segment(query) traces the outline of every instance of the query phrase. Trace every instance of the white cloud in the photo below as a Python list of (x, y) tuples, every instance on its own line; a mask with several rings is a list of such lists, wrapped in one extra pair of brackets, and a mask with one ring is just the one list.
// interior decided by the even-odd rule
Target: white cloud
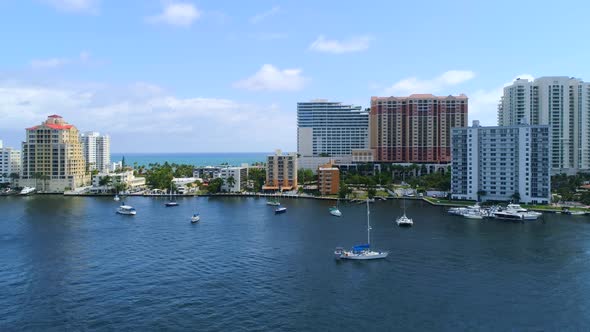
[(338, 54), (363, 51), (368, 49), (370, 43), (373, 39), (373, 37), (367, 35), (363, 36), (356, 36), (342, 41), (327, 39), (321, 34), (309, 47), (310, 50), (321, 52)]
[(385, 94), (394, 95), (406, 95), (418, 93), (436, 93), (446, 88), (463, 83), (475, 77), (475, 73), (471, 71), (459, 70), (450, 70), (432, 79), (421, 80), (415, 77), (406, 78), (397, 82), (385, 90)]
[(77, 58), (57, 58), (39, 59), (35, 59), (30, 62), (30, 67), (33, 69), (52, 69), (59, 68), (65, 66), (69, 64), (87, 64), (91, 62), (91, 54), (85, 51), (82, 51)]
[(68, 12), (96, 13), (98, 10), (100, 0), (43, 0), (47, 3), (60, 10)]
[(469, 95), (469, 121), (476, 120), (480, 120), (481, 125), (490, 126), (497, 125), (497, 119), (498, 105), (502, 95), (503, 95), (503, 88), (506, 86), (511, 85), (516, 78), (534, 80), (533, 76), (529, 74), (523, 74), (517, 76), (511, 81), (491, 89), (479, 89)]
[(255, 24), (256, 24), (267, 18), (271, 17), (279, 13), (281, 9), (280, 8), (279, 6), (273, 6), (271, 9), (261, 13), (257, 14), (249, 19), (250, 23)]
[[(23, 82), (0, 80), (0, 131), (18, 128), (24, 128), (41, 123), (49, 115), (57, 112), (81, 131), (97, 130), (112, 135), (112, 151), (167, 151), (172, 152), (195, 151), (271, 151), (276, 147), (291, 148), (295, 139), (295, 126), (292, 114), (280, 110), (274, 105), (256, 105), (237, 102), (230, 99), (198, 97), (180, 98), (155, 85), (145, 82), (140, 82), (125, 86), (110, 86), (98, 84), (35, 84)], [(269, 142), (268, 137), (274, 137)]]
[(184, 2), (168, 3), (163, 9), (162, 13), (158, 15), (147, 18), (148, 22), (155, 23), (162, 23), (176, 26), (187, 27), (193, 24), (193, 22), (197, 20), (201, 17), (201, 13), (193, 4)]
[(260, 70), (250, 77), (236, 82), (232, 85), (236, 88), (254, 91), (297, 91), (302, 89), (308, 79), (301, 75), (301, 69), (287, 69), (281, 70), (269, 64), (266, 64), (262, 66)]

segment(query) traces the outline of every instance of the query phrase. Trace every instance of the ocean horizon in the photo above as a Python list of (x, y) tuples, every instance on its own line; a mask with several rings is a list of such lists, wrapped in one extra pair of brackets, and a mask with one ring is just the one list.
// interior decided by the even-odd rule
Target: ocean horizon
[(121, 161), (124, 156), (127, 165), (134, 165), (136, 162), (138, 166), (147, 166), (153, 163), (158, 163), (163, 164), (164, 162), (180, 164), (187, 164), (197, 166), (212, 166), (219, 165), (226, 163), (232, 166), (239, 166), (244, 163), (252, 164), (258, 162), (265, 162), (267, 156), (273, 152), (234, 152), (196, 153), (192, 152), (180, 153), (135, 153), (132, 152), (128, 153), (111, 153), (111, 162)]

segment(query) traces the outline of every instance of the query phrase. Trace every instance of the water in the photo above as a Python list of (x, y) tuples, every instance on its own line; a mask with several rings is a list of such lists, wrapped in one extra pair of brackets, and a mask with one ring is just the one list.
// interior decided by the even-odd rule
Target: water
[[(377, 249), (391, 250), (390, 257), (380, 261), (335, 261), (332, 254), (334, 247), (364, 243), (366, 238), (364, 205), (341, 204), (342, 219), (328, 214), (329, 201), (283, 199), (288, 212), (277, 216), (262, 198), (183, 198), (178, 208), (164, 208), (165, 198), (129, 198), (127, 202), (139, 209), (136, 217), (115, 215), (117, 203), (110, 198), (31, 196), (0, 198), (0, 330), (88, 330), (312, 331), (407, 330), (586, 330), (590, 323), (590, 218), (546, 214), (543, 222), (518, 224), (496, 221), (474, 221), (444, 214), (444, 209), (429, 206), (422, 202), (407, 202), (407, 213), (415, 222), (414, 228), (404, 229), (396, 227), (393, 220), (401, 213), (401, 201), (378, 202), (372, 206), (372, 238)], [(189, 218), (198, 209), (202, 217), (200, 224), (191, 224)]]
[(253, 164), (256, 162), (266, 162), (266, 156), (272, 153), (257, 152), (253, 153), (111, 153), (111, 161), (120, 161), (124, 155), (127, 166), (136, 163), (140, 166), (147, 166), (151, 163), (158, 163), (162, 164), (165, 162), (180, 164), (188, 164), (198, 166), (212, 166), (219, 165), (223, 163), (227, 163), (233, 166), (239, 166), (243, 163)]

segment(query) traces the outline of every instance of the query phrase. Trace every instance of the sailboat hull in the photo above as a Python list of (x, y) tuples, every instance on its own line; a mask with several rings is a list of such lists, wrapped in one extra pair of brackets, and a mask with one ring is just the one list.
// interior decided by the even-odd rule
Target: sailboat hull
[(174, 202), (169, 202), (164, 204), (166, 205), (164, 206), (169, 207), (175, 207), (179, 205), (178, 203)]
[(365, 260), (382, 259), (387, 257), (388, 256), (388, 252), (378, 252), (358, 253), (360, 254), (346, 252), (336, 258), (350, 260)]

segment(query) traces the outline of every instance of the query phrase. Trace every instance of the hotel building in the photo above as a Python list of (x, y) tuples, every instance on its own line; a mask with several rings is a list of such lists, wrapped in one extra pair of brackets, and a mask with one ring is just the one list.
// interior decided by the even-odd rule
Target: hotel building
[(26, 141), (22, 143), (22, 171), (19, 185), (23, 186), (36, 187), (38, 191), (49, 192), (62, 192), (69, 189), (73, 190), (80, 187), (89, 185), (91, 177), (87, 174), (78, 130), (73, 125), (69, 124), (59, 115), (51, 115), (40, 125), (26, 129)]
[(101, 135), (97, 132), (88, 132), (81, 135), (81, 140), (83, 148), (83, 154), (89, 171), (96, 170), (103, 172), (107, 172), (110, 168), (110, 137), (107, 135)]
[(407, 97), (371, 97), (370, 124), (370, 148), (375, 150), (375, 157), (377, 162), (408, 163), (428, 163), (432, 164), (447, 163), (451, 162), (451, 127), (467, 127), (468, 99), (465, 95), (441, 97), (430, 94), (414, 94)]
[(360, 106), (346, 105), (339, 102), (330, 102), (322, 99), (309, 102), (298, 102), (297, 107), (297, 122), (298, 128), (297, 135), (298, 141), (297, 152), (302, 157), (342, 157), (351, 155), (353, 149), (367, 149), (369, 142), (369, 112), (364, 110)]
[(552, 156), (551, 165), (553, 174), (565, 173), (574, 174), (578, 171), (590, 169), (590, 84), (578, 79), (567, 77), (542, 77), (531, 81), (524, 79), (516, 79), (512, 85), (505, 87), (498, 109), (498, 125), (503, 126), (510, 126), (519, 124), (544, 125), (549, 125), (552, 139), (551, 152)]
[(282, 154), (280, 150), (277, 150), (275, 154), (267, 156), (266, 182), (262, 189), (265, 190), (294, 190), (298, 188), (297, 175), (297, 156), (295, 153), (287, 154)]
[(21, 151), (8, 147), (3, 147), (3, 143), (0, 139), (0, 183), (7, 183), (12, 181), (11, 174), (20, 174), (21, 166)]
[(515, 195), (520, 197), (520, 202), (545, 204), (550, 202), (551, 195), (550, 188), (550, 130), (548, 125), (524, 125), (485, 127), (480, 127), (478, 121), (474, 121), (473, 127), (453, 128), (452, 133), (452, 169), (451, 190), (453, 199), (478, 200), (497, 200), (504, 201), (515, 200)]

